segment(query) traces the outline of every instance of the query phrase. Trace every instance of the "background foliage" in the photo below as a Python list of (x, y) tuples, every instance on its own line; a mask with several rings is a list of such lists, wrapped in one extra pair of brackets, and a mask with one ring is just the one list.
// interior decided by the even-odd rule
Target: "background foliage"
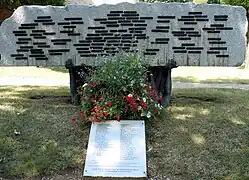
[(20, 6), (25, 5), (53, 5), (58, 6), (63, 5), (65, 4), (65, 0), (0, 0), (0, 5), (9, 7), (11, 9), (15, 9)]

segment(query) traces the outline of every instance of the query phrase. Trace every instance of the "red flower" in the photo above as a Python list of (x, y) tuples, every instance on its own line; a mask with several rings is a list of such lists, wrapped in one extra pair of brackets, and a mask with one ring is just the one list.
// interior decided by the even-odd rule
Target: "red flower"
[(98, 117), (102, 117), (105, 116), (101, 113), (97, 113), (97, 114)]
[(160, 97), (160, 101), (162, 102), (163, 101), (163, 97), (161, 95)]
[(90, 98), (90, 102), (93, 103), (94, 103), (95, 99), (94, 101), (94, 98)]
[(93, 87), (96, 87), (97, 85), (97, 83), (95, 81), (93, 84)]
[(106, 110), (104, 113), (105, 118), (106, 117), (108, 116), (108, 112)]
[(138, 94), (135, 94), (135, 99), (138, 99)]
[(104, 99), (101, 97), (99, 97), (99, 101), (102, 101)]
[(110, 101), (106, 104), (110, 107), (112, 106), (112, 102)]
[(147, 108), (147, 104), (142, 100), (140, 101), (143, 108), (144, 109), (145, 109)]
[(85, 125), (87, 123), (85, 119), (82, 119), (82, 121)]
[(96, 122), (101, 122), (99, 119), (93, 116), (91, 116), (90, 118), (89, 116), (89, 121)]
[(134, 104), (134, 100), (132, 96), (126, 96), (126, 99), (129, 103)]
[(75, 123), (76, 122), (76, 118), (72, 118), (72, 123)]
[(117, 121), (120, 121), (120, 115), (118, 114), (116, 115)]
[(134, 111), (135, 110), (135, 106), (133, 105), (131, 105), (131, 110)]

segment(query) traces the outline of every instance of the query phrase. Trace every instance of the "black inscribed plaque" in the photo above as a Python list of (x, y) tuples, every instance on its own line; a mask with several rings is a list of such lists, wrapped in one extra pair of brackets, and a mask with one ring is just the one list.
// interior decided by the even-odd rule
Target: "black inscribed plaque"
[(32, 46), (20, 46), (21, 49), (28, 49), (26, 48), (31, 49), (34, 47)]
[(70, 22), (58, 22), (58, 25), (70, 25)]
[(187, 51), (185, 50), (178, 50), (174, 51), (174, 53), (187, 53)]
[(25, 55), (23, 54), (11, 54), (11, 57), (23, 57)]
[(105, 27), (103, 26), (97, 26), (93, 27), (88, 27), (88, 29), (105, 29)]
[(80, 36), (80, 33), (69, 33), (66, 35), (71, 36)]
[(78, 17), (67, 17), (69, 18), (65, 18), (63, 19), (67, 21), (74, 20), (82, 20), (82, 18)]
[(29, 38), (18, 38), (18, 41), (31, 41), (33, 39)]
[(57, 33), (53, 32), (44, 32), (43, 35), (55, 35)]
[(34, 45), (45, 45), (47, 43), (45, 42), (33, 42)]
[(220, 52), (218, 51), (207, 51), (207, 54), (220, 54)]
[(201, 34), (188, 34), (189, 37), (201, 37)]
[(175, 16), (158, 16), (158, 19), (175, 19)]
[(187, 30), (185, 31), (194, 30), (194, 28), (180, 28), (181, 31), (184, 31)]
[(226, 44), (226, 42), (224, 41), (210, 41), (209, 44)]
[(182, 37), (178, 38), (178, 40), (191, 40), (191, 38), (189, 37)]
[(55, 25), (55, 22), (43, 22), (45, 23), (41, 23), (44, 25)]
[(24, 33), (18, 34), (20, 33), (16, 33), (15, 36), (28, 36), (28, 34)]
[(195, 46), (195, 43), (183, 43), (180, 45), (185, 46)]
[(210, 33), (216, 34), (221, 32), (219, 31), (207, 31), (207, 33), (209, 33), (212, 34)]
[(187, 14), (192, 15), (202, 15), (202, 12), (190, 12)]
[(51, 16), (37, 16), (37, 19), (51, 19)]
[(32, 30), (32, 33), (41, 33), (45, 32), (45, 30)]
[(233, 27), (217, 27), (216, 30), (233, 30)]
[(35, 59), (39, 61), (40, 60), (48, 60), (48, 58), (46, 57), (38, 57)]
[(20, 25), (23, 27), (27, 27), (34, 26), (38, 26), (38, 23), (25, 23)]
[(205, 27), (201, 29), (205, 31), (206, 30), (210, 31), (214, 31), (215, 29), (216, 28), (211, 28)]
[(212, 24), (209, 26), (214, 27), (224, 27), (224, 24)]
[(15, 57), (15, 60), (28, 60), (28, 58), (26, 57)]
[(201, 51), (188, 51), (189, 54), (201, 54)]
[(22, 34), (22, 33), (26, 34), (26, 31), (13, 31), (14, 34), (18, 33), (16, 34)]
[(216, 41), (217, 40), (218, 41), (222, 39), (220, 38), (208, 38), (208, 40), (212, 40)]
[(46, 37), (44, 36), (35, 36), (32, 38), (37, 39), (46, 39)]
[(28, 44), (30, 42), (26, 41), (17, 41), (16, 44)]
[(203, 50), (205, 48), (201, 47), (186, 47), (187, 50)]
[(198, 23), (196, 22), (184, 22), (184, 24), (189, 25), (196, 25)]
[(157, 55), (157, 53), (153, 52), (145, 52), (142, 54), (147, 55)]
[(216, 55), (216, 57), (221, 58), (228, 58), (230, 56), (228, 55)]
[(89, 48), (76, 48), (76, 50), (89, 50)]
[(76, 28), (76, 26), (63, 26), (63, 28)]
[(179, 50), (180, 49), (181, 50), (186, 48), (184, 47), (172, 47), (173, 51), (175, 49)]
[(50, 52), (49, 55), (54, 56), (59, 55), (63, 55), (63, 53), (57, 52)]
[(21, 27), (23, 26), (17, 28), (20, 29), (35, 29), (35, 26), (27, 26)]
[(141, 20), (149, 20), (153, 19), (153, 17), (140, 17)]
[(209, 21), (209, 19), (196, 19), (196, 21)]
[(164, 33), (168, 33), (169, 31), (168, 30), (156, 29), (152, 29), (151, 32), (155, 32)]
[(54, 20), (50, 19), (36, 19), (38, 20), (34, 20), (34, 22), (52, 22)]
[(38, 48), (50, 48), (50, 45), (38, 45)]
[(210, 50), (227, 50), (227, 47), (210, 47)]

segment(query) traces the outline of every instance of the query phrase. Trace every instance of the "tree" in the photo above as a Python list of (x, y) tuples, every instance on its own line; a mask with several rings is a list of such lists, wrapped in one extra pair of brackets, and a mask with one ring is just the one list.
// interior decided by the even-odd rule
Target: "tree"
[[(187, 2), (191, 2), (194, 0), (139, 0), (142, 2), (151, 2), (149, 3), (154, 2), (167, 2), (165, 3), (170, 2), (183, 2), (183, 3)], [(220, 4), (221, 3), (220, 0), (208, 0), (208, 3), (213, 3)]]
[(64, 5), (65, 1), (66, 0), (1, 0), (0, 2), (0, 6), (8, 7), (8, 8), (13, 10), (14, 9), (15, 9), (20, 6), (25, 5), (53, 5), (57, 6)]

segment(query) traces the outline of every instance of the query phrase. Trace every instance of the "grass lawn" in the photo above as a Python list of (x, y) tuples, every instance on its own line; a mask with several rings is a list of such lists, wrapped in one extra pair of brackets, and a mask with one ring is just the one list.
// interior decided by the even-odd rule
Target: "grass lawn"
[[(249, 179), (249, 108), (248, 103), (249, 95), (249, 91), (222, 89), (174, 89), (171, 106), (163, 112), (159, 118), (154, 121), (148, 122), (146, 129), (147, 133), (148, 163), (148, 168), (149, 177), (153, 179), (214, 179)], [(22, 87), (0, 87), (0, 177), (10, 178), (17, 177), (31, 177), (31, 179), (40, 179), (44, 176), (49, 177), (54, 179), (79, 178), (82, 170), (88, 137), (89, 133), (89, 129), (80, 130), (71, 124), (71, 117), (76, 114), (80, 107), (70, 106), (69, 89), (65, 87), (34, 87), (24, 86)], [(15, 135), (15, 129), (21, 135)]]

